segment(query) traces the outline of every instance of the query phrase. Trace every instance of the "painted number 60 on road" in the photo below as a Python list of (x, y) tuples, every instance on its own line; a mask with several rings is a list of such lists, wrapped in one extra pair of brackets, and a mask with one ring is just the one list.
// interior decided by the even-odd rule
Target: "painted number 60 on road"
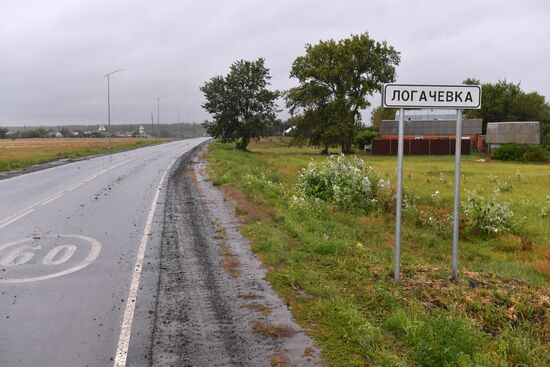
[(0, 266), (2, 271), (0, 275), (0, 283), (19, 283), (44, 280), (66, 275), (82, 269), (92, 263), (98, 256), (101, 250), (101, 244), (93, 238), (77, 235), (59, 235), (57, 236), (45, 236), (38, 238), (26, 238), (0, 246)]
[[(15, 248), (0, 260), (0, 265), (8, 267), (11, 266), (23, 265), (32, 259), (35, 255), (33, 251), (42, 249), (42, 246), (30, 246)], [(63, 245), (55, 247), (48, 252), (42, 260), (42, 264), (51, 266), (62, 264), (70, 259), (75, 254), (77, 247), (74, 245), (71, 244), (67, 245)]]

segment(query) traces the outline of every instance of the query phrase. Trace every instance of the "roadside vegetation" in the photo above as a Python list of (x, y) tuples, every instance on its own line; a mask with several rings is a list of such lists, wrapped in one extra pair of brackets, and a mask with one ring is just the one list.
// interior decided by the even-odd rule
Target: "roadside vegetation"
[(530, 162), (544, 162), (548, 160), (550, 155), (549, 151), (538, 145), (507, 143), (496, 149), (492, 157), (492, 158), (507, 161)]
[(529, 164), (485, 160), (476, 155), (465, 156), (462, 166), (462, 203), (460, 245), (460, 277), (457, 283), (450, 281), (454, 157), (405, 157), (404, 169), (405, 205), (402, 245), (402, 283), (393, 282), (395, 183), (396, 158), (369, 155), (324, 157), (312, 148), (289, 147), (288, 138), (269, 138), (249, 144), (249, 152), (238, 151), (228, 144), (214, 143), (208, 155), (210, 178), (233, 200), (243, 220), (242, 231), (251, 240), (254, 250), (268, 268), (268, 280), (291, 307), (294, 317), (316, 341), (330, 366), (550, 366), (550, 176), (547, 164)]
[[(107, 150), (107, 143), (105, 139), (85, 138), (64, 138), (60, 139), (50, 138), (34, 138), (28, 139), (0, 140), (0, 172), (24, 168), (32, 165), (45, 163), (61, 159), (81, 157), (120, 151), (137, 148), (158, 143), (156, 139), (136, 138), (112, 138), (112, 150)], [(167, 141), (167, 139), (161, 139), (161, 143)]]
[[(547, 163), (550, 140), (550, 106), (538, 92), (526, 92), (512, 82), (483, 83), (481, 109), (465, 111), (466, 118), (482, 118), (484, 132), (489, 121), (540, 121), (542, 146), (503, 145), (497, 152), (498, 161), (475, 155), (464, 157), (461, 180), (460, 257), (460, 279), (451, 282), (452, 211), (454, 172), (453, 156), (416, 156), (404, 158), (404, 217), (402, 243), (402, 281), (397, 285), (393, 280), (396, 157), (353, 155), (353, 145), (361, 149), (379, 135), (381, 120), (394, 118), (395, 111), (380, 107), (372, 109), (370, 129), (365, 128), (360, 111), (371, 106), (370, 97), (381, 90), (381, 84), (394, 81), (402, 54), (386, 42), (376, 41), (365, 33), (338, 40), (327, 40), (305, 45), (305, 52), (291, 63), (289, 77), (297, 80), (298, 86), (282, 92), (269, 92), (269, 72), (263, 61), (233, 63), (227, 76), (214, 77), (201, 88), (207, 101), (203, 106), (214, 118), (203, 126), (216, 139), (208, 155), (211, 179), (234, 203), (244, 222), (241, 230), (252, 240), (253, 248), (267, 266), (269, 281), (292, 308), (293, 316), (316, 339), (329, 366), (550, 366), (550, 171)], [(283, 95), (290, 117), (286, 122), (275, 122), (274, 97)], [(292, 138), (266, 138), (279, 124)], [(337, 148), (347, 156), (322, 157)], [(481, 84), (477, 79), (467, 78), (463, 84)], [(228, 144), (235, 141), (238, 151)]]

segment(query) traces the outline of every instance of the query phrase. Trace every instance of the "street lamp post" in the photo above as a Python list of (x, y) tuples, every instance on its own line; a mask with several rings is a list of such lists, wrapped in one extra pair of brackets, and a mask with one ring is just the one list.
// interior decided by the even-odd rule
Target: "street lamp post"
[(180, 111), (178, 108), (178, 113), (177, 130), (177, 138), (179, 141), (180, 135)]
[(104, 75), (107, 79), (108, 93), (108, 126), (107, 130), (108, 142), (108, 148), (110, 151), (111, 147), (111, 138), (110, 119), (111, 115), (110, 110), (110, 75), (125, 70), (123, 69), (120, 69), (113, 71)]
[(157, 97), (157, 140), (160, 140), (160, 99), (162, 99), (166, 97), (168, 97), (168, 95), (164, 95), (164, 96)]
[(151, 138), (154, 138), (154, 120), (153, 113), (151, 113)]

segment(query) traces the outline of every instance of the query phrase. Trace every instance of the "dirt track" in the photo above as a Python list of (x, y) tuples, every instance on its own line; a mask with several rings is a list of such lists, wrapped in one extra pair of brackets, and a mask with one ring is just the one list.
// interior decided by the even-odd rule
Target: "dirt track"
[(157, 366), (321, 366), (318, 350), (311, 341), (292, 320), (289, 311), (264, 279), (265, 271), (250, 250), (248, 242), (240, 235), (235, 214), (229, 203), (224, 201), (222, 194), (212, 186), (206, 174), (205, 163), (198, 158), (204, 151), (205, 145), (180, 159), (168, 179), (161, 250), (160, 277), (152, 351), (152, 365)]

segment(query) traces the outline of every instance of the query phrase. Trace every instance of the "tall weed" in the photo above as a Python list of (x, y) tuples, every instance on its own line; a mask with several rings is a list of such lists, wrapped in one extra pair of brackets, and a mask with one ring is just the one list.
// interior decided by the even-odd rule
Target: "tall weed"
[(463, 211), (467, 219), (467, 224), (470, 230), (484, 234), (496, 234), (513, 231), (517, 229), (514, 219), (514, 215), (508, 203), (498, 201), (498, 195), (494, 195), (489, 198), (483, 197), (474, 190), (467, 192), (467, 200), (463, 205)]
[(391, 190), (389, 181), (383, 179), (370, 167), (365, 168), (365, 162), (355, 157), (348, 158), (342, 155), (331, 157), (319, 164), (311, 162), (308, 167), (302, 170), (299, 177), (299, 191), (303, 196), (326, 201), (341, 209), (369, 213), (379, 209), (387, 210), (392, 207), (393, 194)]

